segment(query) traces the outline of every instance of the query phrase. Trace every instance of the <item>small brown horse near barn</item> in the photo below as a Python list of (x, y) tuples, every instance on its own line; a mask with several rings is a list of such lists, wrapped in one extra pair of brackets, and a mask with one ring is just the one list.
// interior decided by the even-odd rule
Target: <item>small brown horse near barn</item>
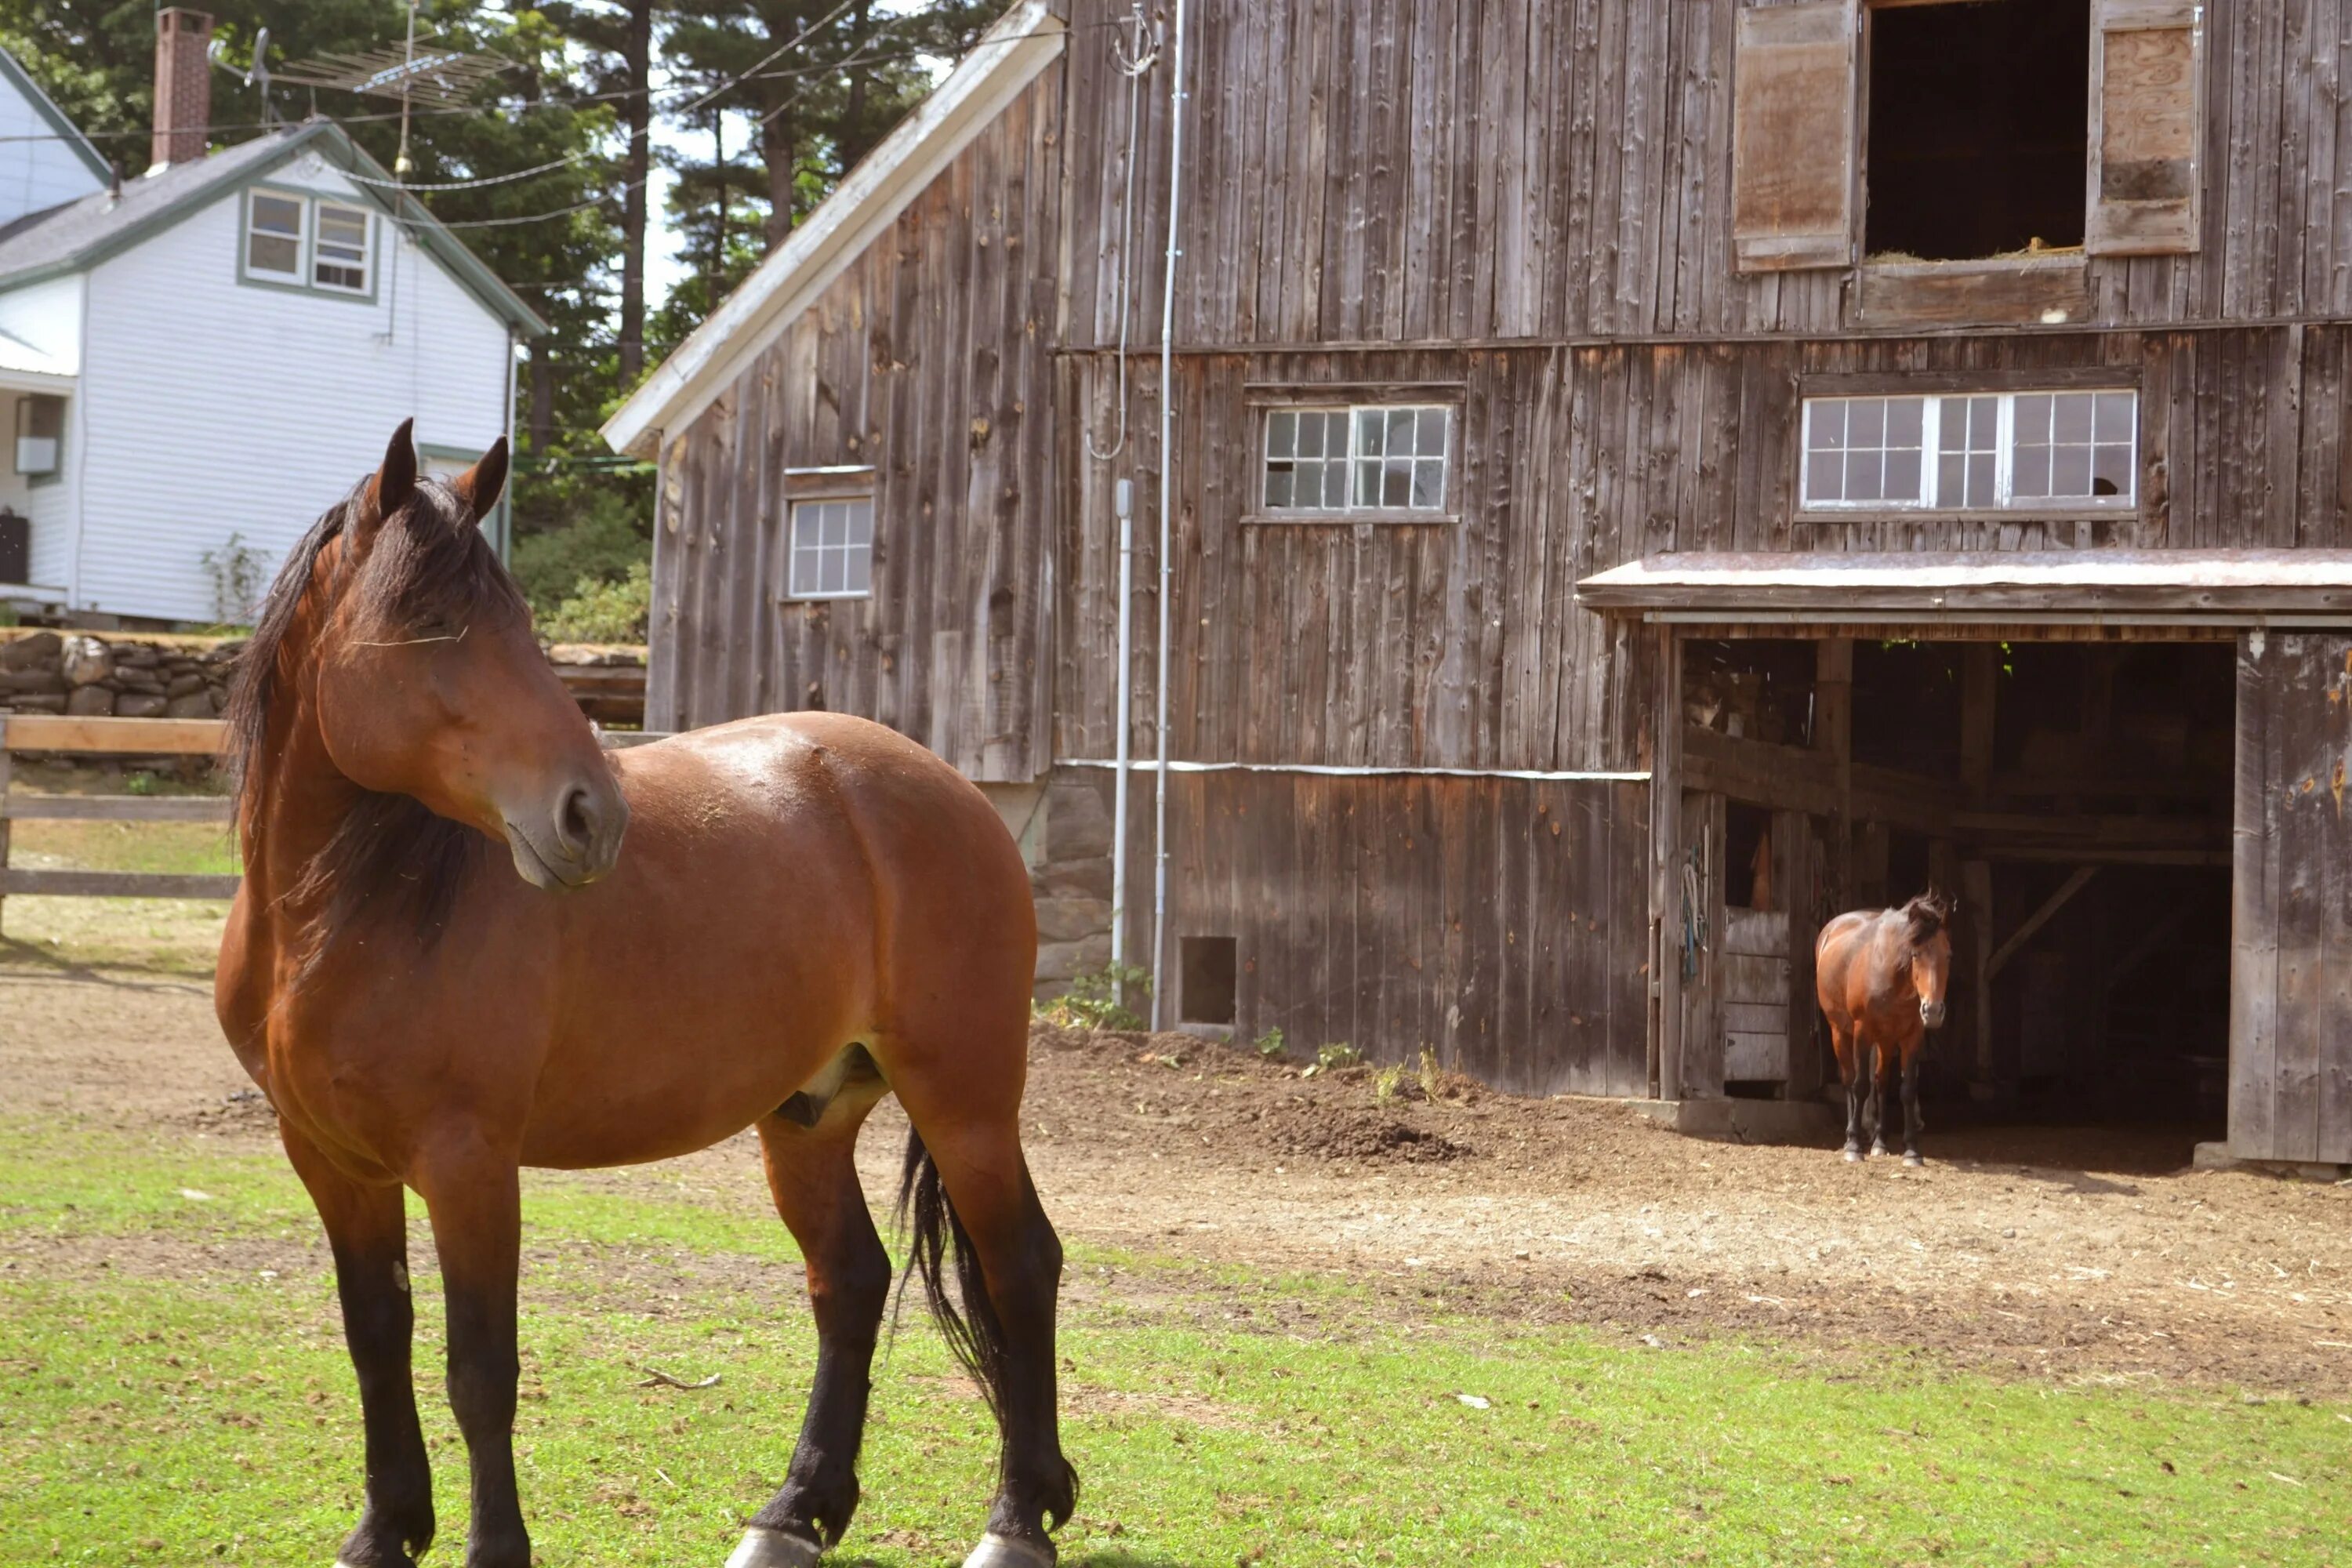
[(1899, 1061), (1906, 1122), (1905, 1164), (1923, 1163), (1918, 1149), (1917, 1061), (1927, 1030), (1942, 1025), (1952, 957), (1948, 923), (1953, 906), (1946, 896), (1932, 889), (1896, 909), (1845, 913), (1827, 922), (1816, 941), (1815, 971), (1818, 1000), (1827, 1021), (1847, 1100), (1848, 1118), (1844, 1158), (1862, 1159), (1861, 1135), (1866, 1120), (1873, 1154), (1888, 1154), (1884, 1134), (1884, 1092)]
[(1002, 1424), (1001, 1488), (972, 1564), (1048, 1565), (1076, 1482), (1058, 1444), (1054, 1347), (1061, 1248), (1030, 1180), (1018, 1136), (1036, 927), (1024, 863), (992, 805), (942, 762), (877, 724), (824, 713), (734, 722), (608, 757), (534, 643), (527, 609), (477, 525), (504, 486), (504, 443), (450, 484), (420, 478), (404, 424), (374, 476), (320, 520), (280, 575), (262, 615), (230, 713), (245, 878), (223, 944), (215, 1003), (228, 1040), (278, 1112), (284, 1143), (328, 1230), (365, 1426), (365, 1510), (340, 1556), (348, 1568), (410, 1568), (436, 1533), (428, 1461), (413, 1395), (404, 1185), (426, 1204), (446, 1289), (448, 1394), (472, 1460), (468, 1568), (526, 1568), (531, 1560), (511, 1455), (518, 1379), (519, 1168), (610, 1166), (683, 1154), (756, 1126), (776, 1207), (801, 1246), (820, 1338), (812, 1402), (782, 1489), (751, 1521), (730, 1568), (812, 1564), (851, 1522), (872, 1358), (892, 1279), (852, 1161), (860, 1123), (892, 1091), (913, 1124), (900, 1199), (933, 1309)]

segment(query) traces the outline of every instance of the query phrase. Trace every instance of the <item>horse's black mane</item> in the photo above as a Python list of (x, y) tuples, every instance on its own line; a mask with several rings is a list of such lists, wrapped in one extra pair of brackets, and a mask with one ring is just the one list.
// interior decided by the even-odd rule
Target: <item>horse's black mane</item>
[[(261, 819), (270, 779), (264, 760), (273, 707), (297, 673), (285, 638), (313, 586), (335, 599), (356, 594), (374, 622), (420, 634), (446, 624), (456, 629), (498, 616), (528, 614), (520, 593), (463, 501), (444, 482), (419, 478), (409, 500), (383, 521), (362, 563), (339, 552), (329, 581), (319, 582), (319, 562), (329, 542), (346, 534), (371, 499), (368, 480), (322, 515), (293, 551), (260, 608), (254, 633), (241, 657), (226, 713), (226, 754), (236, 786), (237, 822), (248, 834)], [(369, 912), (411, 911), (422, 944), (437, 938), (461, 885), (487, 843), (478, 831), (436, 815), (412, 796), (362, 791), (329, 840), (302, 868), (290, 898), (322, 910), (308, 933), (299, 973), (305, 975), (341, 931)]]

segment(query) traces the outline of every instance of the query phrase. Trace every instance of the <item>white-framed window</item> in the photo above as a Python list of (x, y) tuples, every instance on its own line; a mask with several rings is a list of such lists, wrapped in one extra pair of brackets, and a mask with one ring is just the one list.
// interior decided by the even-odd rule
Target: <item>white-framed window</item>
[(36, 480), (56, 477), (59, 470), (66, 399), (53, 395), (27, 394), (17, 400), (15, 458), (15, 472)]
[(1803, 401), (1801, 510), (2128, 510), (2137, 504), (2137, 392), (2126, 387), (2086, 390), (1808, 397)]
[(245, 261), (247, 273), (299, 280), (300, 276), (307, 202), (298, 197), (255, 188), (247, 194)]
[(1453, 408), (1444, 405), (1376, 405), (1321, 407), (1280, 407), (1267, 410), (1260, 500), (1264, 511), (1276, 514), (1444, 513), (1448, 504)]
[(316, 205), (316, 236), (313, 248), (312, 279), (318, 287), (363, 294), (368, 287), (371, 223), (370, 215), (362, 210), (320, 203)]
[(787, 597), (797, 600), (866, 597), (871, 594), (873, 523), (873, 500), (866, 497), (835, 497), (794, 500), (790, 507), (790, 552)]

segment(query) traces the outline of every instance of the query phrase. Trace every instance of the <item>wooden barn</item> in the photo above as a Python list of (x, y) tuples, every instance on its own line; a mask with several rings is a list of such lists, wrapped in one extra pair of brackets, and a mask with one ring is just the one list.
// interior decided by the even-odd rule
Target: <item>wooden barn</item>
[(1025, 0), (617, 416), (607, 436), (661, 464), (650, 723), (673, 728), (803, 706), (866, 713), (933, 746), (996, 797), (1034, 863), (1048, 986), (1119, 958), (1156, 973), (1162, 1022), (1443, 1061), (1507, 1088), (1704, 1101), (1818, 1102), (1825, 1072), (1807, 964), (1820, 920), (1940, 883), (1962, 896), (1952, 1017), (1933, 1048), (1929, 1093), (2038, 1113), (2208, 1127), (2244, 1158), (2352, 1163), (2352, 834), (2344, 822), (2352, 665), (2347, 356), (2352, 354), (2352, 4), (2326, 0), (1172, 0), (1145, 18), (1115, 0)]

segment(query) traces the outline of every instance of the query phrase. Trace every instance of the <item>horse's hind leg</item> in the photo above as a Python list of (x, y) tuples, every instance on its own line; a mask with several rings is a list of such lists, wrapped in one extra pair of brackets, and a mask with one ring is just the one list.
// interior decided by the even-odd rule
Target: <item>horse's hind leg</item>
[(413, 1309), (406, 1268), (406, 1236), (403, 1190), (398, 1184), (367, 1185), (353, 1182), (331, 1166), (304, 1138), (281, 1123), (280, 1133), (291, 1163), (314, 1199), (331, 1243), (347, 1344), (358, 1380), (364, 1428), (365, 1504), (362, 1519), (337, 1557), (343, 1568), (411, 1568), (436, 1534), (429, 1462), (421, 1433), (411, 1376)]
[[(1076, 1506), (1077, 1480), (1059, 1445), (1056, 1416), (1055, 1313), (1063, 1251), (1029, 1176), (1018, 1138), (1019, 1068), (1008, 1072), (1009, 1085), (971, 1083), (971, 1058), (957, 1074), (893, 1070), (893, 1083), (913, 1122), (904, 1200), (911, 1202), (915, 1266), (924, 1273), (943, 1327), (989, 1393), (1002, 1430), (1000, 1487), (982, 1542), (967, 1560), (966, 1568), (1044, 1568), (1057, 1558), (1048, 1532), (1067, 1518)], [(939, 1277), (950, 1250), (961, 1289), (963, 1319), (941, 1311), (946, 1282)]]
[(1852, 1030), (1839, 1030), (1832, 1025), (1832, 1042), (1846, 1099), (1847, 1126), (1843, 1155), (1847, 1162), (1859, 1162), (1862, 1157), (1861, 1127), (1861, 1052)]
[(853, 1161), (858, 1130), (882, 1090), (878, 1079), (845, 1088), (809, 1126), (779, 1112), (758, 1124), (767, 1177), (776, 1208), (803, 1251), (819, 1342), (813, 1388), (801, 1435), (782, 1489), (754, 1517), (729, 1568), (802, 1568), (842, 1538), (861, 1498), (856, 1469), (867, 1415), (871, 1364), (892, 1276), (890, 1261), (873, 1224)]

